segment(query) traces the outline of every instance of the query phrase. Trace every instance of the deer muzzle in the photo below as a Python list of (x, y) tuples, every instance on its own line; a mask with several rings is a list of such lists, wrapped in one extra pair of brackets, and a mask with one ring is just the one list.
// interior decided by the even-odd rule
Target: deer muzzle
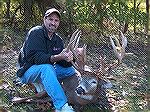
[(76, 88), (76, 93), (82, 95), (86, 94), (85, 93), (85, 90), (80, 86)]

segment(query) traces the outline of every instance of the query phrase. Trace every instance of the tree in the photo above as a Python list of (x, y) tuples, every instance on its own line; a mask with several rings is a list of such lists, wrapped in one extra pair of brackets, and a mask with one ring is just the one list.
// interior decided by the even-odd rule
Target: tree
[(146, 34), (148, 32), (149, 28), (149, 18), (150, 20), (149, 15), (149, 0), (146, 0), (146, 13), (147, 17), (146, 30)]

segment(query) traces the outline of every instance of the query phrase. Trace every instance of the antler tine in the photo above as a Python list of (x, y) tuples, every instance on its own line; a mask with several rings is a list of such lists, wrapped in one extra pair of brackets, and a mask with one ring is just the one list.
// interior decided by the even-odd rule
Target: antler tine
[(87, 61), (86, 52), (87, 45), (85, 43), (83, 46), (84, 59), (84, 65), (85, 65)]
[[(122, 54), (122, 49), (120, 43), (118, 43), (118, 46), (115, 46), (115, 44), (111, 36), (110, 37), (110, 41), (113, 48), (113, 50), (115, 54), (119, 61), (120, 64), (121, 62), (123, 57)], [(118, 42), (120, 41), (116, 38), (114, 39)]]
[(70, 41), (71, 43), (74, 39), (79, 30), (78, 28), (72, 35), (70, 39)]
[(78, 48), (79, 44), (79, 42), (81, 35), (81, 31), (79, 31), (76, 36), (75, 39), (76, 41), (74, 45), (74, 50)]
[(79, 44), (79, 40), (81, 35), (81, 31), (79, 31), (75, 34), (77, 35), (74, 35), (74, 39), (71, 44), (70, 42), (71, 45), (70, 48), (71, 52), (72, 51), (75, 58), (76, 59), (78, 59), (76, 52), (76, 50)]
[(76, 57), (76, 62), (80, 68), (84, 70), (85, 69), (86, 61), (86, 45), (84, 44), (85, 45), (81, 48), (77, 48), (75, 51), (76, 53), (74, 57)]
[(112, 36), (110, 36), (110, 41), (113, 48), (115, 54), (117, 54), (117, 50), (114, 42), (112, 38)]
[(125, 51), (125, 49), (127, 45), (127, 39), (120, 30), (119, 30), (121, 34), (122, 42), (122, 47)]
[(117, 47), (117, 49), (120, 49), (121, 47), (120, 43), (117, 37), (113, 36), (114, 40), (115, 39)]
[(74, 41), (72, 45), (72, 50), (76, 50), (78, 48), (79, 44), (80, 37), (81, 35), (81, 31), (78, 31), (74, 39)]
[(75, 36), (76, 36), (78, 32), (78, 28), (72, 35), (70, 39), (69, 43), (67, 47), (67, 51), (68, 51), (73, 48), (73, 46), (76, 40), (75, 41)]
[(124, 58), (125, 53), (125, 49), (127, 45), (127, 39), (120, 30), (119, 31), (121, 34), (122, 43), (121, 41), (122, 46), (120, 45), (119, 40), (115, 37), (114, 36), (116, 43), (117, 46), (115, 46), (115, 44), (113, 40), (112, 41), (112, 37), (110, 37), (110, 40), (115, 54), (119, 60), (119, 63), (121, 63), (123, 56)]

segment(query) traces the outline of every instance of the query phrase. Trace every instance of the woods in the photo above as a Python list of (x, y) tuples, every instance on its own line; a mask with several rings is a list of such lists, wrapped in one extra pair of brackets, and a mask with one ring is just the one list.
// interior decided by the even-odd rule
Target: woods
[[(44, 111), (47, 110), (46, 106), (40, 107), (36, 104), (24, 104), (14, 105), (10, 102), (11, 96), (21, 96), (21, 97), (33, 95), (34, 93), (27, 85), (22, 87), (17, 87), (13, 82), (16, 78), (16, 69), (17, 56), (25, 38), (26, 33), (31, 27), (42, 24), (44, 14), (46, 10), (50, 7), (54, 7), (61, 11), (61, 23), (58, 32), (64, 39), (67, 44), (72, 34), (77, 28), (82, 31), (81, 44), (87, 44), (87, 64), (92, 67), (97, 68), (99, 62), (97, 61), (102, 54), (108, 60), (104, 60), (108, 63), (112, 63), (116, 61), (116, 59), (113, 53), (109, 39), (110, 36), (115, 36), (119, 39), (119, 29), (126, 36), (128, 40), (128, 44), (126, 50), (126, 55), (121, 65), (110, 73), (111, 80), (113, 87), (107, 91), (110, 103), (112, 106), (112, 111), (116, 112), (117, 111), (121, 112), (126, 111), (135, 111), (133, 112), (141, 111), (148, 112), (150, 108), (149, 99), (150, 98), (149, 93), (150, 88), (149, 85), (150, 84), (149, 71), (150, 60), (149, 56), (150, 22), (150, 5), (149, 0), (82, 0), (0, 0), (0, 45), (1, 53), (0, 84), (0, 109), (7, 111), (11, 111), (20, 112), (20, 109), (31, 112), (37, 109), (42, 108)], [(105, 110), (99, 110), (100, 105), (89, 105), (84, 107), (84, 112), (91, 112), (91, 110), (95, 109), (95, 112), (103, 111)]]
[(76, 27), (80, 27), (82, 28), (86, 27), (90, 30), (93, 30), (102, 34), (107, 35), (106, 31), (112, 30), (113, 29), (108, 27), (114, 27), (115, 30), (118, 27), (123, 30), (124, 30), (124, 34), (129, 28), (129, 30), (133, 30), (134, 32), (135, 33), (140, 31), (144, 33), (148, 33), (149, 15), (149, 2), (148, 0), (144, 1), (144, 0), (139, 1), (133, 0), (120, 1), (114, 0), (95, 0), (91, 1), (83, 0), (78, 1), (62, 0), (61, 1), (53, 0), (44, 1), (38, 0), (23, 0), (19, 1), (15, 0), (3, 0), (5, 1), (1, 1), (1, 26), (8, 26), (8, 25), (12, 26), (13, 30), (18, 29), (19, 31), (21, 30), (25, 31), (26, 30), (32, 26), (41, 23), (41, 20), (45, 11), (49, 7), (55, 7), (61, 10), (63, 23), (61, 27), (62, 30), (66, 25), (65, 31), (62, 31), (67, 33), (72, 32), (73, 28), (72, 26)]

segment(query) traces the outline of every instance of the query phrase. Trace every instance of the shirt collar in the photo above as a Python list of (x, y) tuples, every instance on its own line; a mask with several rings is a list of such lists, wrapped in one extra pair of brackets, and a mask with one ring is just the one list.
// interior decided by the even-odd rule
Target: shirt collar
[[(44, 30), (44, 36), (48, 39), (49, 39), (48, 32), (48, 31), (44, 25), (44, 23), (42, 26)], [(52, 37), (51, 41), (53, 39), (54, 35), (57, 35), (54, 33), (53, 32)]]

